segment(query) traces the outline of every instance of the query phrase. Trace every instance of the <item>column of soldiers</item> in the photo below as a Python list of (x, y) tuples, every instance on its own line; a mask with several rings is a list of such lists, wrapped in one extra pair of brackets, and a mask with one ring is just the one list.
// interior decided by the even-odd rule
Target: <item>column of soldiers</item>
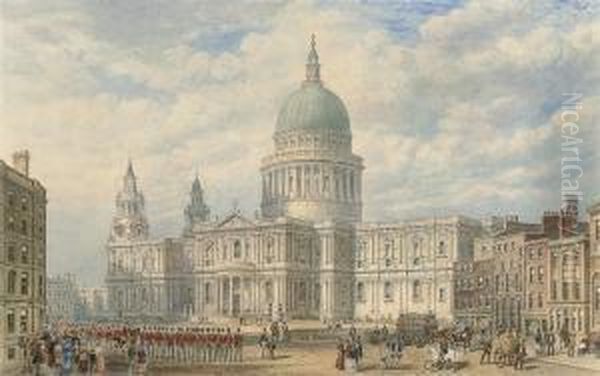
[(147, 347), (149, 360), (166, 363), (195, 365), (195, 364), (218, 363), (222, 364), (226, 363), (243, 362), (243, 336), (239, 328), (233, 333), (230, 328), (146, 328), (141, 330), (139, 335), (141, 340)]
[(229, 328), (198, 328), (167, 326), (138, 326), (106, 324), (73, 324), (69, 323), (60, 328), (60, 332), (105, 344), (109, 352), (123, 353), (129, 356), (144, 357), (146, 361), (176, 364), (185, 364), (192, 365), (204, 363), (217, 363), (221, 364), (243, 362), (243, 345), (244, 339), (240, 329), (233, 331)]

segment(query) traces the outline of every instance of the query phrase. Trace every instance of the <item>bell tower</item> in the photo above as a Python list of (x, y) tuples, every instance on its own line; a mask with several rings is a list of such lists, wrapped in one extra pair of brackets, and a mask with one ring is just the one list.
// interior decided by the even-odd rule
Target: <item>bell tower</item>
[(198, 175), (195, 179), (190, 193), (190, 200), (184, 211), (186, 230), (191, 230), (196, 224), (206, 222), (210, 219), (210, 209), (204, 201), (204, 194)]
[(145, 201), (141, 190), (138, 190), (136, 178), (131, 161), (129, 161), (126, 172), (123, 178), (123, 186), (116, 198), (116, 212), (113, 218), (109, 240), (112, 242), (127, 241), (144, 240), (148, 239), (149, 233), (149, 227), (145, 212)]

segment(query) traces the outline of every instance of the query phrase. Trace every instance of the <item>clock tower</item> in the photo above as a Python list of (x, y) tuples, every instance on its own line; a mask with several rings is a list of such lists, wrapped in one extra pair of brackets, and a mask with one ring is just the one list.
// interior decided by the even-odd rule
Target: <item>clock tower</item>
[(149, 227), (145, 212), (145, 205), (144, 196), (137, 186), (136, 178), (131, 161), (129, 161), (126, 173), (123, 179), (123, 186), (116, 198), (116, 212), (113, 218), (109, 241), (116, 242), (144, 240), (148, 239), (149, 233)]

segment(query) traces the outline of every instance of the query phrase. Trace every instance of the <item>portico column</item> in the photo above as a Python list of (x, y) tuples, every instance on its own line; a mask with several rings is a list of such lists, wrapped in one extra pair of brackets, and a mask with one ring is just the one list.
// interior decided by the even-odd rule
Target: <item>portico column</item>
[(233, 316), (233, 277), (229, 276), (229, 315), (232, 316)]
[(222, 304), (221, 299), (221, 279), (222, 278), (218, 277), (216, 279), (216, 285), (217, 289), (216, 293), (217, 297), (217, 309), (218, 315), (221, 315), (221, 308)]

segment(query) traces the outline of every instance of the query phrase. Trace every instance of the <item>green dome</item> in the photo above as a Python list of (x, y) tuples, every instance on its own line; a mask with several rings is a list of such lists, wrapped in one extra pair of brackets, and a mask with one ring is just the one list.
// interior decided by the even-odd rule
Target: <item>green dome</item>
[(339, 97), (329, 90), (324, 87), (320, 82), (304, 82), (301, 88), (290, 94), (282, 106), (277, 119), (276, 131), (279, 132), (302, 129), (307, 130), (321, 130), (325, 131), (329, 130), (341, 132), (350, 133), (350, 126), (349, 117), (345, 106)]

